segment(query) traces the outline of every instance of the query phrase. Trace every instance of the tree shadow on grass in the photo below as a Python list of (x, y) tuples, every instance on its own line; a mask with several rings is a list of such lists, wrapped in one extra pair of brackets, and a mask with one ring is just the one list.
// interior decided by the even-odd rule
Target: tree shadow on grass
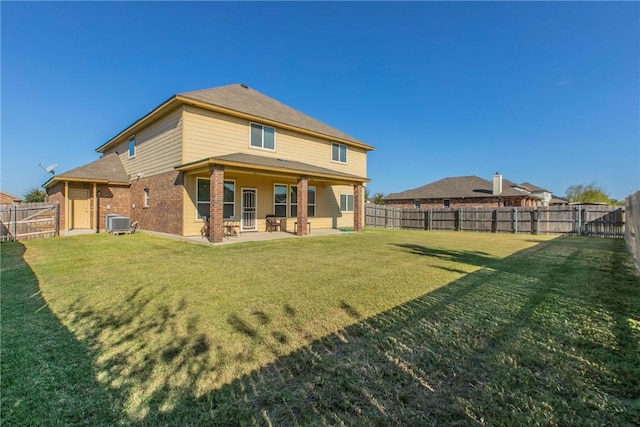
[[(640, 368), (639, 334), (630, 321), (638, 322), (639, 282), (622, 242), (570, 238), (548, 242), (500, 261), (500, 269), (483, 269), (439, 289), (321, 339), (200, 398), (183, 400), (170, 413), (150, 415), (143, 423), (154, 424), (185, 416), (195, 424), (222, 425), (611, 425), (638, 425), (640, 414), (638, 405)], [(357, 306), (342, 301), (339, 308), (354, 318), (358, 317)], [(618, 273), (614, 282), (607, 278), (614, 269)]]
[(0, 417), (3, 425), (41, 425), (62, 426), (83, 424), (96, 426), (117, 424), (120, 418), (118, 401), (95, 380), (95, 371), (86, 348), (65, 328), (59, 322), (39, 293), (38, 279), (23, 259), (25, 248), (21, 243), (4, 243), (2, 247), (1, 263), (2, 279), (2, 343), (0, 356), (2, 371), (2, 399)]
[[(61, 393), (69, 398), (86, 393), (94, 400), (91, 413), (63, 411), (57, 424), (198, 425), (517, 425), (633, 425), (639, 423), (640, 371), (638, 312), (640, 286), (622, 241), (570, 238), (547, 242), (502, 260), (493, 260), (480, 253), (429, 252), (428, 256), (457, 257), (457, 261), (486, 267), (449, 285), (370, 318), (363, 319), (356, 302), (340, 300), (336, 309), (359, 322), (280, 358), (278, 343), (287, 344), (294, 332), (270, 327), (276, 319), (265, 310), (254, 307), (247, 317), (232, 312), (226, 323), (253, 348), (264, 348), (277, 358), (274, 362), (231, 381), (217, 390), (203, 392), (199, 385), (202, 378), (223, 378), (224, 370), (250, 360), (251, 354), (231, 354), (222, 339), (198, 332), (198, 317), (190, 316), (185, 300), (159, 304), (141, 288), (134, 289), (117, 310), (92, 309), (80, 299), (63, 314), (97, 360), (92, 367), (81, 345), (48, 313), (50, 325), (65, 332), (54, 344), (71, 347), (82, 378), (65, 385)], [(5, 346), (3, 341), (3, 416), (19, 404), (5, 396)], [(286, 302), (281, 309), (282, 321), (294, 324), (299, 310)], [(62, 370), (65, 360), (58, 350), (55, 363)], [(50, 419), (42, 410), (31, 424)], [(298, 338), (312, 336), (312, 331), (294, 330)], [(54, 403), (43, 408), (56, 415)], [(38, 285), (31, 271), (32, 288)], [(45, 338), (33, 335), (34, 343)], [(5, 280), (3, 252), (3, 295)], [(53, 403), (59, 394), (50, 394)]]

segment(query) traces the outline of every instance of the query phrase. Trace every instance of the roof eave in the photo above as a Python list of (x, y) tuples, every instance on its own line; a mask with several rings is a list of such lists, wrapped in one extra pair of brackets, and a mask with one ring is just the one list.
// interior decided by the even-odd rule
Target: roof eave
[(42, 185), (43, 188), (48, 188), (54, 185), (59, 182), (67, 182), (90, 183), (111, 185), (129, 185), (129, 182), (119, 181), (112, 181), (107, 179), (87, 178), (79, 178), (71, 177), (57, 176), (53, 177), (43, 184)]
[(301, 175), (343, 182), (350, 182), (355, 183), (370, 182), (369, 178), (364, 177), (336, 175), (325, 173), (308, 171), (300, 169), (281, 168), (265, 165), (253, 165), (249, 163), (220, 159), (213, 157), (177, 166), (173, 169), (183, 172), (202, 169), (214, 164), (251, 170), (251, 169), (291, 175)]
[(180, 105), (180, 101), (177, 101), (177, 95), (174, 95), (166, 100), (147, 114), (130, 125), (108, 141), (96, 149), (95, 151), (99, 153), (104, 153), (108, 148), (119, 140), (123, 136), (129, 134), (134, 134), (140, 126), (148, 122), (158, 116), (162, 114), (167, 110)]

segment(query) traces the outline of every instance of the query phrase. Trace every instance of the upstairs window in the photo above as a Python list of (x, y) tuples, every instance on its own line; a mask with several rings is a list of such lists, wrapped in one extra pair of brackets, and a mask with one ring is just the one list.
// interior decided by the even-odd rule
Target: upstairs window
[(342, 163), (347, 163), (347, 149), (346, 145), (337, 143), (332, 143), (332, 161)]
[(135, 157), (136, 145), (135, 136), (131, 136), (129, 139), (128, 148), (128, 157), (131, 158)]
[(250, 123), (250, 146), (255, 148), (259, 148), (273, 151), (275, 148), (275, 130), (274, 128), (254, 123)]

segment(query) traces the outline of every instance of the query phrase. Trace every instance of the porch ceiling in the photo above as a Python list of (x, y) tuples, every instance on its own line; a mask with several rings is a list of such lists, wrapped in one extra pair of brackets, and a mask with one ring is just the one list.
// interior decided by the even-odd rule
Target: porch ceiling
[(230, 168), (233, 171), (249, 173), (265, 173), (271, 175), (298, 176), (302, 175), (307, 176), (311, 179), (320, 179), (326, 181), (332, 181), (338, 183), (346, 183), (350, 184), (370, 182), (370, 179), (340, 172), (325, 168), (296, 161), (278, 158), (260, 156), (242, 153), (235, 153), (227, 155), (208, 158), (178, 166), (174, 169), (181, 171), (194, 171), (200, 169), (206, 169), (210, 165), (223, 165)]

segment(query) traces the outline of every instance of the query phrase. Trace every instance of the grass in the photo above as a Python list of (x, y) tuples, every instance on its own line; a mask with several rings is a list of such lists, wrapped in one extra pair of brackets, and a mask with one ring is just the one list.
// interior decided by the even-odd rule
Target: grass
[(640, 425), (640, 284), (622, 240), (575, 238), (554, 239), (525, 235), (369, 230), (336, 236), (219, 246), (196, 245), (139, 234), (128, 236), (82, 236), (2, 245), (2, 420), (8, 424), (167, 425), (392, 425)]

